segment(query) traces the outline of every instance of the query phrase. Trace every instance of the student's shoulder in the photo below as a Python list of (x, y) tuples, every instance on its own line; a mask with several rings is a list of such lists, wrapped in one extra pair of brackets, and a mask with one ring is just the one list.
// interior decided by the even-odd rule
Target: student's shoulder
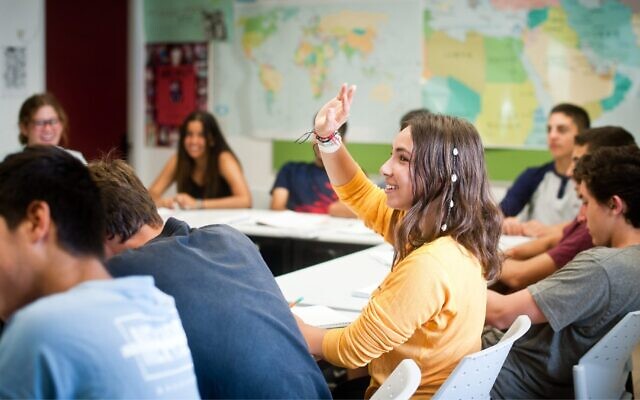
[(22, 340), (37, 341), (48, 341), (58, 335), (73, 336), (77, 331), (67, 322), (72, 322), (79, 315), (73, 311), (78, 309), (77, 302), (75, 306), (65, 293), (61, 293), (39, 299), (17, 311), (12, 317), (6, 333), (10, 331), (17, 332), (20, 336)]
[(553, 162), (549, 162), (544, 164), (536, 166), (526, 168), (520, 175), (520, 177), (530, 177), (543, 176), (549, 172), (554, 172), (554, 166)]
[(246, 235), (235, 228), (225, 224), (215, 224), (211, 225), (208, 225), (192, 229), (189, 235), (196, 238), (200, 237), (207, 241), (214, 240), (218, 241), (218, 243), (225, 243), (233, 245), (251, 245), (255, 247), (250, 239)]
[(640, 245), (635, 245), (622, 248), (613, 248), (600, 246), (584, 251), (576, 256), (575, 260), (588, 259), (601, 266), (606, 270), (611, 270), (625, 264), (636, 265), (636, 261), (640, 256)]

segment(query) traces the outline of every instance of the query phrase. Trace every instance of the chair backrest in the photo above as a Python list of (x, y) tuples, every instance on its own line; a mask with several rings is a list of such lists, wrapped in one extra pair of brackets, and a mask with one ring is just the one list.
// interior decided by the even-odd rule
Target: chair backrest
[(381, 386), (372, 396), (370, 400), (405, 400), (410, 398), (415, 392), (421, 381), (421, 372), (417, 364), (411, 359), (404, 359), (398, 365)]
[(525, 334), (531, 326), (531, 321), (527, 315), (519, 315), (497, 344), (481, 351), (465, 356), (459, 363), (439, 389), (434, 395), (433, 399), (489, 399), (491, 389), (514, 342)]
[(631, 368), (630, 358), (634, 347), (640, 340), (640, 310), (629, 313), (619, 322), (586, 353), (580, 359), (578, 364), (573, 367), (575, 399), (606, 398), (610, 399), (623, 397), (626, 393), (625, 388), (626, 381)]

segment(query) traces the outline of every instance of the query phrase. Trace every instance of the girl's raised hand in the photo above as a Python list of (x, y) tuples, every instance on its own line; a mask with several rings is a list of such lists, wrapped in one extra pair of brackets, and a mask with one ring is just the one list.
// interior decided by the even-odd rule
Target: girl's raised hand
[(317, 114), (315, 119), (314, 130), (316, 134), (321, 137), (328, 137), (336, 131), (347, 121), (353, 96), (356, 90), (356, 86), (354, 85), (348, 86), (345, 82), (341, 87), (338, 95), (327, 102), (320, 110)]

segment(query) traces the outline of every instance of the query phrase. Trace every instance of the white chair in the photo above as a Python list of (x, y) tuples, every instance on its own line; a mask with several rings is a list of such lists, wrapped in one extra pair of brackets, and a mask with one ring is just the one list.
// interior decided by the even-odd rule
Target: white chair
[(629, 313), (619, 322), (586, 353), (580, 359), (577, 365), (573, 366), (574, 389), (576, 399), (585, 399), (604, 398), (608, 399), (631, 398), (631, 393), (625, 392), (625, 386), (631, 367), (631, 355), (634, 347), (640, 340), (640, 310)]
[(372, 396), (370, 400), (405, 400), (410, 398), (416, 390), (421, 381), (421, 372), (417, 364), (411, 359), (404, 359), (398, 365), (381, 386)]
[(434, 395), (432, 399), (489, 399), (491, 389), (514, 342), (525, 334), (531, 326), (531, 321), (527, 315), (519, 315), (497, 344), (481, 351), (465, 356), (459, 363), (439, 389)]

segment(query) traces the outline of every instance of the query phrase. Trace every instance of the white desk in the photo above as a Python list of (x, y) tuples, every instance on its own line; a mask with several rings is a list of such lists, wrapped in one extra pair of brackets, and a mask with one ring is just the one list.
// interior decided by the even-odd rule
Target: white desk
[(160, 214), (165, 220), (172, 216), (184, 221), (194, 228), (212, 224), (227, 224), (250, 236), (299, 239), (350, 244), (375, 245), (383, 243), (382, 237), (369, 229), (359, 219), (331, 217), (327, 215), (303, 213), (299, 213), (291, 211), (280, 211), (249, 209), (218, 209), (196, 210), (179, 210), (159, 209)]
[[(303, 297), (301, 304), (312, 305), (324, 305), (339, 310), (345, 310), (359, 313), (367, 303), (368, 299), (353, 296), (353, 292), (364, 287), (375, 285), (379, 285), (390, 271), (393, 254), (392, 247), (386, 243), (374, 247), (296, 271), (276, 277), (276, 280), (286, 299), (290, 301)], [(500, 249), (505, 250), (531, 238), (503, 236), (500, 241)]]
[(351, 294), (356, 290), (365, 286), (379, 284), (390, 271), (393, 251), (390, 245), (383, 244), (375, 247), (344, 256), (339, 258), (276, 277), (276, 280), (286, 299), (291, 301), (303, 296), (301, 304), (314, 305), (325, 305), (335, 309), (360, 312), (369, 299), (355, 297)]

